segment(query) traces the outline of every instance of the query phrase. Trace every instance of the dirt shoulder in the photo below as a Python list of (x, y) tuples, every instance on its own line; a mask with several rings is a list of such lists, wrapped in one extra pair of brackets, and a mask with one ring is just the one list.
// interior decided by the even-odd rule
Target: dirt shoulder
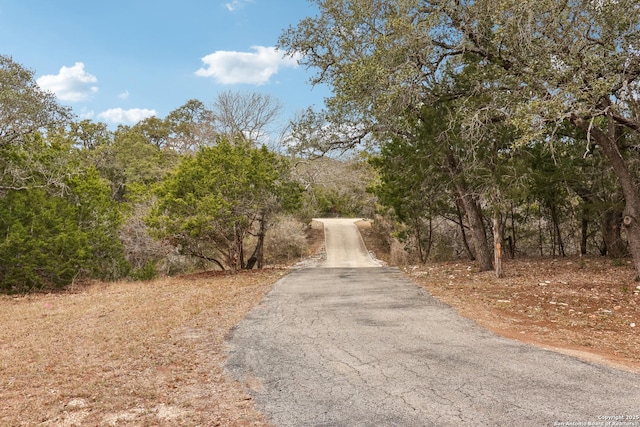
[[(505, 260), (505, 277), (497, 280), (492, 272), (478, 272), (474, 263), (465, 261), (401, 267), (415, 282), (429, 290), (432, 295), (454, 308), (462, 315), (500, 335), (545, 348), (573, 355), (592, 362), (603, 363), (640, 373), (640, 284), (634, 281), (634, 270), (627, 262), (617, 265), (611, 260), (600, 257), (542, 258)], [(368, 248), (385, 260), (385, 247), (368, 228), (364, 226), (361, 230)]]

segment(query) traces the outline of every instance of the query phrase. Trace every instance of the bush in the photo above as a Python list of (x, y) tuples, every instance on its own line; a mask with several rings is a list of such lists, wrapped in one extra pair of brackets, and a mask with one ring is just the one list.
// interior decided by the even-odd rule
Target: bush
[(288, 263), (295, 261), (307, 255), (308, 247), (305, 231), (306, 225), (291, 216), (283, 216), (277, 219), (267, 232), (264, 245), (265, 257), (265, 264), (272, 264)]
[(52, 195), (38, 187), (9, 191), (0, 204), (0, 232), (3, 238), (0, 244), (0, 290), (6, 292), (22, 292), (49, 287), (59, 288), (71, 284), (75, 278), (82, 275), (104, 279), (113, 279), (124, 276), (128, 271), (122, 246), (117, 236), (120, 216), (110, 201), (109, 189), (92, 169), (67, 180), (68, 191), (66, 195)]
[(133, 270), (130, 275), (133, 280), (142, 281), (146, 281), (155, 279), (158, 275), (157, 267), (155, 263), (149, 260), (143, 267)]

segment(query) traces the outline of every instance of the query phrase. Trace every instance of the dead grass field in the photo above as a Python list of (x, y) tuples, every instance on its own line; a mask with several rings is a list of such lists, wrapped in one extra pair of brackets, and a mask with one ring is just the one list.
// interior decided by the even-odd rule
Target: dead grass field
[(224, 339), (234, 326), (259, 302), (274, 282), (286, 273), (283, 269), (230, 275), (204, 274), (139, 283), (96, 284), (62, 293), (0, 297), (0, 426), (122, 426), (126, 425), (145, 426), (263, 426), (268, 425), (239, 384), (226, 379), (223, 369), (225, 357)]

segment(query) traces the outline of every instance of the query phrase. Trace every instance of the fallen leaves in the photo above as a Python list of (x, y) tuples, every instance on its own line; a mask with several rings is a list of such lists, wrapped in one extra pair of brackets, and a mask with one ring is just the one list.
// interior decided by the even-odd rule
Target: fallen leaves
[(428, 289), (433, 295), (455, 308), (463, 315), (503, 335), (551, 348), (588, 352), (614, 364), (634, 370), (640, 370), (640, 328), (635, 327), (640, 321), (640, 291), (640, 287), (634, 281), (634, 272), (632, 266), (615, 266), (606, 258), (585, 257), (577, 259), (527, 259), (505, 260), (505, 278), (496, 280), (492, 272), (474, 273), (474, 265), (469, 262), (443, 263), (405, 269), (415, 281)]

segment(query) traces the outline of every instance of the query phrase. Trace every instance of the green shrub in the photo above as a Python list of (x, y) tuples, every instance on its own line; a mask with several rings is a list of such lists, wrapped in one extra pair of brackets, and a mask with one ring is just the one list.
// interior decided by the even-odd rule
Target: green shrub
[(152, 280), (158, 277), (158, 271), (155, 262), (149, 260), (143, 267), (133, 270), (130, 275), (133, 280), (140, 281), (145, 281)]
[(94, 170), (89, 170), (68, 180), (68, 194), (53, 195), (38, 187), (9, 191), (0, 204), (0, 292), (23, 292), (50, 287), (59, 288), (70, 284), (77, 276), (87, 276), (105, 279), (115, 279), (127, 273), (128, 266), (125, 260), (122, 245), (116, 236), (119, 223), (119, 215), (109, 198), (109, 189), (100, 179)]

